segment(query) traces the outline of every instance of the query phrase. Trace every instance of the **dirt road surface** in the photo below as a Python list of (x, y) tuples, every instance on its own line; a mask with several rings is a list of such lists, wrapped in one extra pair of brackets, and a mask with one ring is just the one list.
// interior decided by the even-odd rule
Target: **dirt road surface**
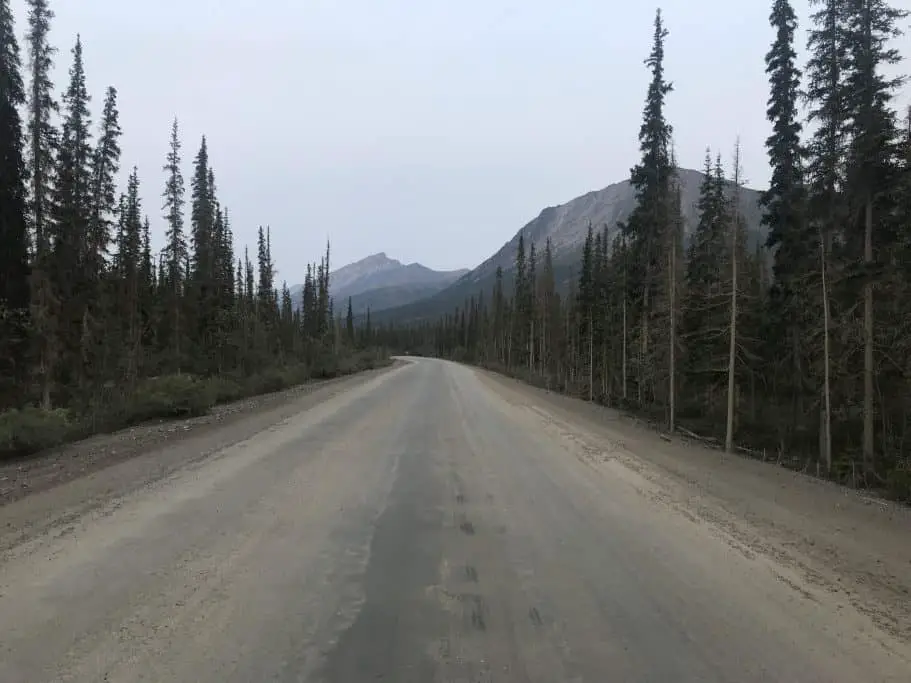
[[(224, 682), (276, 681), (432, 683), (520, 682), (863, 682), (911, 680), (911, 519), (907, 511), (773, 467), (663, 440), (612, 413), (459, 365), (430, 360), (415, 360), (287, 405), (271, 424), (225, 425), (0, 506), (0, 680), (5, 683), (178, 681)], [(155, 469), (156, 458), (174, 465)]]

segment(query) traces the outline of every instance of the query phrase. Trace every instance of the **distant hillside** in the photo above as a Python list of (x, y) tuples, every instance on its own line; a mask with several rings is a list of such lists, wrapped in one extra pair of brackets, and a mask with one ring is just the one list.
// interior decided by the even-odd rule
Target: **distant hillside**
[[(524, 236), (526, 244), (534, 242), (540, 250), (547, 238), (551, 238), (557, 281), (563, 285), (574, 276), (589, 223), (601, 230), (606, 224), (611, 230), (629, 217), (636, 204), (634, 189), (626, 179), (597, 191), (590, 192), (561, 205), (546, 208), (534, 219), (518, 231), (515, 236), (484, 262), (449, 286), (426, 298), (400, 307), (387, 309), (376, 319), (406, 322), (435, 317), (460, 305), (470, 296), (483, 291), (486, 297), (492, 291), (497, 266), (502, 267), (507, 280), (511, 280), (511, 275), (520, 234)], [(686, 236), (691, 233), (698, 221), (697, 201), (704, 176), (701, 172), (688, 169), (679, 169)], [(758, 191), (744, 188), (741, 192), (741, 211), (746, 221), (749, 241), (752, 246), (765, 240), (765, 227), (760, 225), (761, 213)]]
[[(347, 309), (347, 301), (350, 296), (355, 313), (366, 312), (368, 307), (373, 311), (404, 305), (428, 297), (449, 285), (468, 272), (467, 269), (452, 271), (436, 271), (417, 263), (403, 264), (381, 252), (342, 267), (330, 274), (330, 294), (335, 301), (336, 311)], [(296, 305), (300, 304), (301, 285), (295, 285), (290, 289)]]

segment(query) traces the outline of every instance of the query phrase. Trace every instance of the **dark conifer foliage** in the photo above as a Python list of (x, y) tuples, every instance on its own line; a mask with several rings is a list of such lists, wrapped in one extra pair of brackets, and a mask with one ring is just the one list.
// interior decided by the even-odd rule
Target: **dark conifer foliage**
[(775, 277), (769, 300), (769, 321), (775, 330), (766, 349), (768, 357), (776, 359), (774, 381), (777, 395), (776, 400), (783, 438), (789, 442), (802, 427), (804, 411), (820, 396), (817, 384), (809, 369), (813, 332), (819, 329), (820, 311), (814, 291), (819, 271), (819, 233), (813, 229), (808, 211), (804, 164), (805, 156), (800, 137), (802, 126), (799, 116), (799, 95), (801, 73), (796, 64), (795, 37), (797, 20), (789, 0), (775, 0), (769, 20), (775, 33), (771, 48), (766, 57), (766, 71), (771, 82), (767, 114), (773, 130), (766, 142), (772, 172), (769, 189), (762, 195), (763, 221), (769, 230), (767, 246), (775, 250), (773, 270)]
[(30, 186), (30, 202), (32, 229), (35, 233), (35, 250), (40, 258), (46, 250), (46, 231), (53, 200), (53, 166), (57, 143), (57, 132), (52, 123), (52, 116), (59, 109), (53, 94), (53, 84), (50, 77), (56, 50), (48, 41), (50, 23), (54, 16), (46, 0), (28, 0), (29, 11), (27, 40), (30, 77), (28, 101), (28, 131)]
[(27, 377), (29, 282), (29, 239), (27, 221), (25, 158), (23, 148), (23, 129), (20, 109), (26, 101), (21, 69), (20, 53), (8, 0), (0, 0), (0, 408), (18, 400)]
[(655, 16), (652, 49), (645, 63), (651, 76), (639, 134), (641, 160), (631, 171), (631, 182), (636, 192), (637, 204), (625, 227), (631, 256), (628, 277), (628, 294), (636, 323), (635, 330), (637, 352), (635, 356), (637, 401), (644, 406), (660, 394), (656, 333), (665, 323), (660, 307), (661, 285), (666, 268), (667, 232), (670, 226), (670, 213), (672, 177), (675, 171), (671, 159), (672, 128), (665, 116), (666, 99), (674, 88), (665, 75), (665, 44), (668, 34), (659, 8)]
[(32, 342), (36, 358), (34, 364), (41, 391), (41, 405), (48, 410), (52, 404), (53, 376), (58, 352), (57, 335), (57, 298), (48, 273), (48, 235), (54, 198), (54, 166), (58, 141), (58, 132), (53, 124), (53, 117), (58, 110), (50, 75), (56, 50), (48, 41), (51, 21), (54, 15), (46, 0), (28, 0), (28, 17), (27, 46), (30, 81), (28, 88), (27, 119), (27, 161), (29, 173), (29, 218), (35, 253), (31, 275), (31, 304)]
[(89, 264), (93, 261), (88, 252), (94, 236), (92, 232), (92, 154), (89, 106), (90, 97), (87, 90), (81, 39), (77, 37), (72, 53), (73, 59), (68, 87), (63, 96), (63, 118), (55, 177), (55, 190), (52, 220), (48, 226), (49, 250), (47, 274), (57, 302), (56, 317), (57, 343), (60, 359), (56, 378), (64, 385), (75, 383), (81, 386), (83, 380), (76, 358), (80, 356), (83, 336), (94, 280)]

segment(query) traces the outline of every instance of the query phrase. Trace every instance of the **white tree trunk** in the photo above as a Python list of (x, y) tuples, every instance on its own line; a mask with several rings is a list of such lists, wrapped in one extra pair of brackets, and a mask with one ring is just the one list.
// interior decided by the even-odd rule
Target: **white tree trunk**
[(825, 244), (823, 233), (820, 228), (820, 243), (822, 287), (824, 322), (824, 417), (823, 456), (827, 473), (831, 473), (832, 465), (831, 426), (830, 361), (829, 320), (830, 313), (829, 309)]
[(671, 233), (673, 237), (670, 247), (669, 259), (670, 263), (669, 272), (669, 307), (670, 321), (669, 344), (669, 421), (668, 428), (670, 433), (675, 432), (675, 413), (676, 405), (675, 400), (676, 388), (675, 384), (676, 362), (676, 263), (676, 241), (677, 225), (675, 220)]
[(589, 310), (589, 402), (593, 401), (593, 323), (592, 314)]
[(729, 333), (729, 357), (727, 399), (727, 413), (725, 447), (725, 451), (729, 453), (733, 452), (733, 439), (735, 396), (736, 327), (737, 318), (738, 264), (738, 237), (740, 217), (739, 213), (740, 165), (740, 147), (739, 140), (735, 148), (734, 169), (734, 195), (732, 205), (731, 228), (732, 232), (731, 245), (732, 276)]
[[(864, 389), (863, 412), (863, 452), (864, 464), (866, 468), (872, 468), (874, 464), (874, 408), (873, 403), (874, 397), (873, 364), (873, 283), (868, 279), (864, 286)], [(873, 221), (873, 212), (872, 201), (868, 196), (865, 209), (864, 263), (870, 265), (873, 261), (872, 233)]]

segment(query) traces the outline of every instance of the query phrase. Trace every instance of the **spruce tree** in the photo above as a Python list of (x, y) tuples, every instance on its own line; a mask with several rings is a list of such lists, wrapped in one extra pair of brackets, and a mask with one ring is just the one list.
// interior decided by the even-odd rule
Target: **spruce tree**
[(498, 265), (495, 274), (495, 279), (493, 295), (493, 323), (492, 327), (493, 337), (494, 356), (498, 364), (502, 366), (506, 364), (506, 338), (507, 334), (506, 329), (506, 299), (503, 281), (503, 273), (502, 266)]
[(538, 299), (540, 306), (541, 331), (540, 335), (541, 343), (539, 354), (540, 372), (549, 379), (553, 371), (552, 361), (555, 353), (554, 343), (555, 331), (559, 325), (559, 313), (551, 241), (549, 237), (545, 241), (545, 246), (541, 277), (538, 292)]
[[(846, 239), (846, 245), (858, 247), (854, 253), (862, 253), (863, 347), (864, 353), (863, 382), (863, 428), (862, 451), (866, 471), (876, 471), (874, 423), (875, 324), (874, 317), (874, 285), (881, 277), (875, 264), (884, 254), (882, 227), (886, 212), (890, 210), (896, 185), (898, 138), (895, 113), (890, 105), (904, 78), (887, 76), (884, 70), (900, 62), (900, 55), (890, 42), (901, 35), (899, 23), (907, 16), (907, 12), (893, 8), (884, 0), (846, 0), (844, 28), (846, 49), (845, 102), (849, 116), (847, 128), (851, 139), (847, 179), (848, 200), (852, 210), (852, 229)], [(876, 223), (881, 225), (874, 235)]]
[(645, 400), (656, 370), (652, 356), (650, 320), (654, 314), (654, 304), (660, 275), (664, 268), (663, 247), (669, 222), (670, 186), (673, 169), (670, 157), (670, 145), (672, 129), (665, 116), (665, 101), (674, 88), (665, 76), (664, 58), (665, 54), (664, 45), (668, 34), (659, 8), (655, 18), (652, 50), (645, 63), (651, 74), (639, 137), (641, 160), (631, 171), (631, 183), (635, 190), (637, 205), (626, 225), (631, 253), (630, 287), (636, 300), (636, 316), (639, 320), (638, 394), (640, 403)]
[(685, 291), (680, 319), (680, 330), (685, 351), (682, 366), (686, 383), (685, 394), (697, 399), (697, 410), (716, 415), (720, 414), (720, 400), (723, 395), (724, 370), (727, 366), (728, 339), (725, 335), (729, 320), (729, 291), (725, 285), (727, 274), (725, 267), (731, 263), (727, 247), (727, 235), (729, 219), (724, 192), (724, 175), (719, 156), (713, 166), (710, 151), (706, 151), (704, 174), (697, 206), (699, 220), (689, 243), (685, 273)]
[(596, 274), (595, 270), (596, 248), (593, 227), (590, 221), (583, 247), (582, 256), (576, 302), (576, 309), (578, 317), (577, 330), (577, 338), (585, 342), (579, 349), (584, 356), (577, 359), (578, 366), (585, 369), (588, 392), (588, 399), (592, 401), (593, 387), (594, 316), (597, 303)]
[(780, 246), (776, 252), (775, 265), (776, 280), (783, 289), (783, 295), (791, 296), (793, 286), (788, 280), (809, 262), (812, 245), (805, 236), (803, 157), (800, 138), (802, 127), (799, 119), (798, 102), (801, 72), (796, 65), (794, 37), (797, 26), (796, 16), (789, 0), (774, 0), (770, 21), (775, 31), (775, 39), (766, 57), (766, 71), (770, 80), (770, 96), (768, 101), (767, 118), (772, 124), (773, 132), (765, 141), (772, 172), (769, 189), (763, 193), (760, 200), (765, 210), (761, 221), (769, 228), (768, 247)]
[(167, 226), (165, 238), (166, 277), (168, 285), (167, 299), (168, 321), (167, 327), (171, 359), (170, 366), (180, 373), (186, 332), (183, 317), (184, 294), (187, 274), (183, 267), (188, 255), (187, 244), (184, 232), (185, 185), (181, 167), (182, 162), (178, 120), (175, 118), (172, 123), (168, 151), (163, 169), (166, 173), (166, 177), (162, 208)]
[(91, 264), (92, 276), (100, 278), (105, 266), (105, 259), (109, 247), (117, 200), (116, 183), (116, 176), (120, 168), (120, 139), (122, 132), (119, 122), (116, 87), (109, 87), (106, 93), (98, 138), (92, 158), (91, 219), (88, 254)]
[(91, 154), (88, 222), (85, 233), (83, 283), (85, 295), (80, 341), (81, 365), (81, 377), (84, 391), (92, 391), (92, 399), (98, 399), (105, 381), (114, 378), (107, 361), (111, 354), (110, 335), (111, 328), (115, 323), (108, 259), (117, 208), (116, 176), (120, 167), (120, 143), (121, 131), (117, 106), (117, 90), (110, 86), (107, 90), (96, 144)]
[(51, 407), (55, 365), (58, 353), (57, 332), (57, 310), (58, 298), (53, 289), (47, 270), (48, 225), (53, 204), (54, 165), (58, 134), (52, 122), (58, 107), (53, 97), (53, 84), (50, 78), (55, 50), (48, 41), (51, 20), (54, 16), (46, 0), (28, 0), (29, 9), (27, 38), (30, 79), (28, 95), (27, 118), (29, 189), (29, 216), (35, 239), (34, 245), (35, 255), (31, 278), (32, 301), (30, 309), (34, 335), (36, 359), (36, 370), (41, 386), (41, 405), (45, 408)]
[(524, 235), (520, 232), (515, 259), (515, 273), (513, 298), (514, 308), (510, 341), (508, 346), (507, 363), (509, 367), (523, 366), (526, 350), (527, 331), (529, 326), (527, 304), (527, 290), (528, 286), (527, 277), (527, 260)]
[(526, 299), (524, 305), (528, 321), (527, 338), (527, 347), (528, 369), (534, 370), (536, 356), (535, 351), (536, 335), (540, 332), (537, 323), (537, 254), (534, 241), (531, 241), (529, 249), (525, 295)]
[(53, 85), (51, 78), (55, 48), (48, 43), (50, 23), (54, 16), (46, 0), (26, 0), (29, 8), (27, 37), (31, 83), (29, 88), (28, 121), (30, 192), (30, 215), (35, 236), (35, 248), (39, 261), (44, 254), (47, 243), (46, 231), (53, 200), (53, 167), (57, 143), (57, 132), (52, 123), (52, 118), (59, 108), (53, 97)]
[(26, 173), (23, 150), (23, 132), (19, 109), (26, 101), (21, 72), (20, 53), (8, 0), (0, 0), (0, 410), (17, 403), (24, 393), (28, 356), (28, 307), (30, 299), (27, 210), (25, 187)]
[[(194, 163), (193, 175), (191, 181), (191, 226), (192, 238), (191, 271), (189, 281), (189, 300), (194, 321), (192, 336), (195, 348), (200, 351), (208, 347), (212, 341), (216, 316), (215, 278), (214, 267), (214, 199), (210, 182), (210, 171), (207, 141), (203, 135)], [(210, 366), (205, 356), (201, 353), (197, 353), (197, 370), (206, 374)]]
[(69, 84), (63, 97), (64, 111), (56, 170), (56, 181), (52, 222), (46, 230), (51, 239), (48, 266), (48, 274), (59, 305), (57, 312), (60, 352), (59, 378), (66, 383), (73, 382), (81, 386), (86, 379), (84, 363), (86, 357), (83, 342), (87, 341), (84, 333), (91, 296), (96, 293), (94, 272), (89, 271), (90, 257), (92, 210), (92, 162), (93, 152), (90, 132), (89, 95), (86, 86), (81, 39), (78, 35), (74, 48)]
[(789, 405), (786, 413), (793, 432), (802, 416), (807, 383), (804, 346), (811, 335), (812, 304), (806, 295), (808, 288), (807, 276), (816, 271), (816, 240), (808, 220), (803, 160), (804, 156), (800, 138), (802, 127), (799, 119), (798, 102), (801, 74), (796, 65), (794, 42), (797, 20), (789, 0), (774, 0), (770, 22), (775, 31), (775, 38), (766, 57), (766, 69), (770, 82), (767, 118), (772, 124), (772, 133), (765, 141), (772, 173), (769, 189), (760, 196), (764, 210), (762, 221), (768, 228), (767, 247), (775, 248), (773, 269), (775, 282), (770, 299), (770, 311), (773, 331), (766, 345), (768, 357), (776, 359), (776, 386), (782, 390)]
[(138, 170), (134, 167), (128, 179), (127, 193), (121, 197), (117, 252), (115, 263), (118, 280), (118, 316), (121, 326), (120, 340), (121, 367), (124, 379), (128, 387), (134, 387), (139, 376), (142, 351), (143, 328), (142, 319), (142, 293), (144, 288), (143, 239), (142, 214), (139, 190)]

